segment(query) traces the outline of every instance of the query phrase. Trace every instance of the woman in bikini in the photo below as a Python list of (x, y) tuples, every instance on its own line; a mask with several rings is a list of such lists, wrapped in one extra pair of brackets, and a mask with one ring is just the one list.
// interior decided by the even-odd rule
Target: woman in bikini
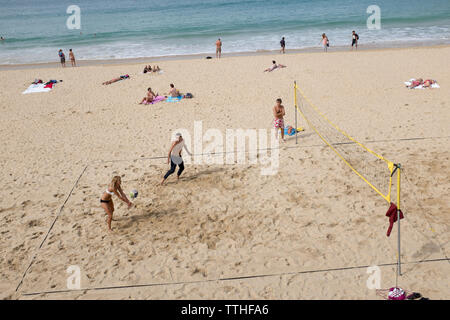
[(111, 182), (108, 187), (104, 192), (101, 197), (100, 202), (102, 207), (105, 211), (108, 216), (107, 222), (109, 231), (112, 231), (111, 223), (113, 216), (114, 208), (114, 204), (112, 199), (112, 195), (116, 194), (118, 198), (127, 203), (129, 209), (133, 205), (128, 199), (124, 193), (121, 187), (121, 176), (114, 176)]

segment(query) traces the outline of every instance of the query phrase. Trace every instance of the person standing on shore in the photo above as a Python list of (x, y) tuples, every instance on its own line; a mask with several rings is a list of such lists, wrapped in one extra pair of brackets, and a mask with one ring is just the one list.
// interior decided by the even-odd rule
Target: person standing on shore
[(280, 42), (281, 47), (280, 52), (281, 53), (283, 53), (284, 55), (285, 51), (285, 37), (282, 37), (281, 41)]
[(278, 137), (278, 130), (281, 130), (281, 138), (284, 143), (284, 121), (285, 109), (280, 98), (276, 99), (276, 104), (273, 108), (274, 122), (274, 127), (277, 132), (276, 133), (277, 139)]
[(72, 67), (76, 67), (76, 64), (74, 55), (72, 49), (69, 49), (69, 55), (71, 62)]
[(218, 38), (218, 40), (216, 42), (216, 58), (220, 58), (221, 56), (221, 51), (222, 43), (220, 38)]
[(62, 67), (65, 67), (65, 56), (61, 48), (58, 53)]
[(352, 31), (352, 46), (351, 50), (353, 50), (354, 45), (356, 49), (357, 50), (359, 38), (358, 33), (357, 35), (355, 31)]
[(321, 42), (323, 46), (325, 52), (327, 52), (327, 50), (329, 46), (329, 42), (328, 38), (325, 33), (322, 34), (322, 38)]

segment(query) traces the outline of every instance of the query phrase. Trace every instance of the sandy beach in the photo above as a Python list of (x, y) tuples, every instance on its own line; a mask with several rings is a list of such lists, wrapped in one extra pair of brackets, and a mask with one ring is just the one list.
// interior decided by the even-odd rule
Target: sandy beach
[[(261, 175), (259, 164), (187, 164), (180, 182), (171, 176), (164, 187), (156, 186), (168, 168), (166, 158), (173, 130), (184, 128), (193, 132), (195, 121), (202, 121), (203, 129), (272, 129), (272, 109), (276, 98), (282, 98), (286, 111), (285, 123), (294, 125), (293, 82), (336, 124), (367, 146), (403, 167), (402, 194), (402, 274), (397, 283), (406, 290), (419, 292), (431, 299), (449, 299), (450, 201), (450, 91), (449, 46), (415, 48), (241, 56), (207, 60), (203, 58), (140, 63), (92, 65), (74, 68), (55, 67), (0, 71), (0, 128), (2, 138), (0, 204), (0, 299), (381, 299), (374, 289), (367, 288), (367, 266), (380, 266), (382, 290), (394, 287), (396, 274), (397, 224), (388, 238), (387, 203), (345, 165), (299, 116), (299, 125), (305, 128), (297, 140), (290, 138), (280, 147), (279, 169), (275, 175)], [(104, 212), (98, 201), (113, 175), (122, 175), (124, 190), (138, 189), (139, 195), (132, 210), (115, 198), (114, 232), (107, 231)], [(152, 105), (138, 105), (149, 86), (157, 93), (168, 92), (170, 83), (195, 97), (175, 103), (162, 102)], [(21, 94), (36, 78), (62, 80), (48, 93)], [(403, 82), (416, 77), (436, 79), (441, 89), (408, 90)], [(67, 291), (67, 267), (76, 264), (81, 270), (81, 291)], [(164, 73), (142, 74), (143, 65), (157, 63)], [(128, 73), (131, 78), (103, 87), (102, 82)], [(263, 74), (273, 59), (288, 67)]]

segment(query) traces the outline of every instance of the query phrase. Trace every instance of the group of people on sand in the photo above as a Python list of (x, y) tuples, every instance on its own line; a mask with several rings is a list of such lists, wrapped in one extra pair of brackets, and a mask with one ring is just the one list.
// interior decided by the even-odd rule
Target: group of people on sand
[[(159, 96), (159, 94), (155, 94), (151, 88), (149, 87), (147, 90), (147, 96), (143, 98), (139, 104), (149, 104), (153, 102), (155, 98)], [(170, 84), (170, 88), (169, 92), (164, 94), (164, 98), (166, 98), (169, 96), (174, 98), (182, 96), (178, 89), (175, 88), (174, 84)]]
[[(65, 67), (65, 59), (66, 61), (65, 55), (62, 49), (60, 49), (58, 53), (59, 59), (60, 57), (60, 62), (62, 67)], [(69, 56), (71, 63), (71, 65), (72, 67), (76, 67), (76, 63), (74, 54), (72, 49), (69, 49)]]
[(149, 65), (147, 66), (145, 66), (143, 72), (144, 74), (147, 73), (153, 72), (157, 72), (161, 71), (160, 67), (157, 65), (153, 66), (153, 68)]
[[(115, 210), (112, 196), (115, 195), (127, 205), (129, 210), (132, 206), (132, 202), (127, 197), (123, 191), (122, 186), (122, 181), (120, 176), (114, 176), (106, 189), (101, 196), (100, 201), (101, 206), (107, 215), (107, 221), (108, 228), (111, 232), (112, 230), (111, 222), (112, 224), (114, 210)], [(182, 156), (182, 150), (185, 149), (188, 154), (192, 155), (187, 148), (181, 133), (176, 133), (175, 138), (172, 143), (168, 153), (167, 164), (170, 164), (170, 168), (163, 177), (160, 183), (161, 187), (168, 177), (173, 174), (178, 166), (177, 176), (177, 180), (179, 180), (180, 176), (184, 170), (184, 162)]]

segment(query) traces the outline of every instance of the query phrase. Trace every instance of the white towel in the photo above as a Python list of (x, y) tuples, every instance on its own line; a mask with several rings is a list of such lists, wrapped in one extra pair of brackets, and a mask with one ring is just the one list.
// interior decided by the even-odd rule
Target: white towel
[(26, 94), (40, 92), (47, 92), (51, 91), (51, 88), (44, 88), (45, 86), (45, 84), (41, 84), (43, 83), (39, 84), (33, 84), (28, 87), (22, 94)]

